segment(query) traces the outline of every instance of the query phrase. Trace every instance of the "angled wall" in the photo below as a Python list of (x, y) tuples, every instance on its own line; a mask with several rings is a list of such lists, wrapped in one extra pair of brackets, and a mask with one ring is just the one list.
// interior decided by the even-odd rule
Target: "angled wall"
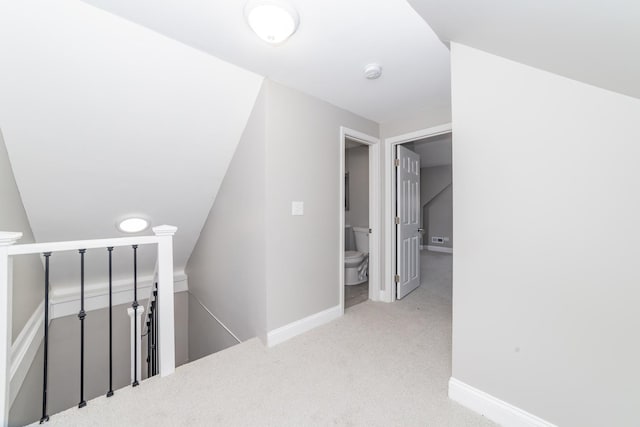
[[(345, 126), (374, 136), (378, 136), (378, 125), (318, 99), (266, 79), (232, 161), (187, 267), (190, 292), (242, 341), (255, 336), (265, 339), (268, 332), (339, 304), (338, 273), (339, 208), (343, 206), (339, 198), (340, 126)], [(196, 353), (195, 333), (205, 334), (212, 329), (194, 320), (190, 326), (190, 344)], [(304, 201), (304, 216), (291, 216), (291, 201)], [(216, 345), (212, 343), (209, 351), (215, 351)], [(200, 356), (204, 349), (198, 347), (197, 351)]]
[[(120, 235), (115, 225), (118, 220), (131, 215), (142, 215), (150, 218), (152, 226), (170, 224), (179, 227), (174, 239), (174, 261), (176, 273), (183, 271), (210, 209), (260, 89), (263, 77), (78, 0), (26, 0), (0, 2), (0, 94), (0, 123), (18, 187), (35, 237), (39, 242), (106, 238)], [(59, 254), (52, 272), (52, 290), (76, 288), (76, 256)], [(114, 279), (130, 279), (129, 253), (114, 250)], [(137, 269), (141, 276), (152, 275), (155, 264), (155, 252), (140, 250)], [(102, 263), (93, 264), (87, 257), (87, 277), (96, 277), (89, 285), (106, 283), (106, 273)]]
[[(13, 277), (14, 281), (12, 297), (13, 312), (12, 325), (12, 342), (17, 337), (36, 308), (44, 298), (44, 276), (43, 265), (38, 255), (13, 257)], [(13, 173), (9, 157), (5, 145), (1, 129), (0, 130), (0, 206), (0, 230), (22, 232), (23, 236), (18, 242), (19, 244), (34, 243), (34, 238)]]
[[(266, 83), (264, 83), (209, 214), (187, 265), (190, 292), (241, 340), (264, 335), (266, 331), (265, 302), (265, 266), (266, 154)], [(190, 322), (191, 346), (195, 356), (200, 356), (220, 349), (213, 336), (220, 328), (211, 329), (212, 318), (206, 323), (200, 315)], [(196, 308), (192, 316), (199, 314), (206, 317), (206, 313)], [(197, 337), (201, 337), (202, 345), (198, 346)]]
[(452, 47), (453, 83), (453, 137), (454, 227), (456, 234), (456, 250), (453, 271), (453, 377), (559, 426), (636, 426), (640, 421), (637, 408), (640, 397), (640, 341), (634, 337), (640, 328), (638, 305), (640, 298), (640, 246), (640, 195), (638, 191), (640, 148), (640, 101), (481, 52), (455, 43)]
[[(44, 276), (43, 265), (38, 255), (17, 256), (13, 258), (12, 322), (12, 343), (16, 339), (31, 316), (44, 298)], [(23, 236), (18, 243), (34, 243), (33, 234), (15, 180), (1, 130), (0, 131), (0, 206), (0, 230), (22, 232)], [(36, 420), (38, 415), (38, 408), (30, 407), (23, 404), (24, 408), (17, 409), (22, 416), (30, 420)], [(25, 387), (30, 390), (36, 390), (41, 383), (36, 376), (32, 376)], [(36, 362), (42, 359), (41, 355), (35, 358)]]

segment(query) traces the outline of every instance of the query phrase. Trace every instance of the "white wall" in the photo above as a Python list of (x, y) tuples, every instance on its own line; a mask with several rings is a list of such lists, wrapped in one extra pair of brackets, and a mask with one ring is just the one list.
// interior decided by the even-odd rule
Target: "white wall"
[[(339, 195), (340, 176), (340, 126), (344, 126), (376, 137), (379, 131), (377, 124), (303, 93), (269, 81), (267, 117), (267, 197), (266, 226), (267, 314), (268, 330), (272, 330), (339, 304), (339, 270), (338, 259), (339, 237), (339, 209), (343, 209), (344, 204)], [(291, 216), (291, 201), (305, 201), (305, 216)]]
[[(119, 234), (114, 224), (123, 217), (133, 215), (149, 216), (152, 225), (169, 224), (179, 227), (173, 241), (175, 272), (183, 271), (210, 209), (246, 123), (262, 83), (262, 77), (153, 31), (77, 0), (0, 1), (0, 59), (0, 123), (15, 176), (34, 236), (39, 242), (107, 238)], [(77, 287), (77, 257), (59, 254), (50, 274), (53, 289)], [(130, 279), (130, 253), (114, 250), (113, 279)], [(139, 251), (138, 271), (141, 276), (153, 274), (156, 257), (155, 251)], [(107, 281), (103, 262), (95, 266), (87, 259), (86, 275), (97, 279), (87, 286)]]
[(640, 100), (616, 94), (478, 51), (458, 44), (452, 44), (454, 142), (453, 146), (454, 220), (456, 251), (453, 274), (453, 377), (560, 426), (637, 426), (640, 422), (637, 409), (640, 398), (640, 343), (636, 334), (640, 327), (640, 270), (637, 263), (640, 258), (640, 194), (638, 190), (640, 149)]
[(347, 149), (345, 153), (345, 171), (349, 173), (349, 191), (350, 207), (348, 211), (345, 211), (345, 223), (350, 225), (369, 228), (369, 146), (362, 145), (357, 147)]
[[(219, 318), (221, 322), (242, 340), (266, 334), (265, 256), (265, 215), (266, 195), (265, 191), (266, 169), (265, 159), (266, 139), (266, 82), (260, 92), (211, 210), (188, 262), (186, 271), (189, 276), (189, 288), (191, 293)], [(206, 336), (208, 322), (203, 323), (195, 321), (190, 324), (191, 336)], [(202, 355), (202, 351), (194, 350), (194, 354)]]

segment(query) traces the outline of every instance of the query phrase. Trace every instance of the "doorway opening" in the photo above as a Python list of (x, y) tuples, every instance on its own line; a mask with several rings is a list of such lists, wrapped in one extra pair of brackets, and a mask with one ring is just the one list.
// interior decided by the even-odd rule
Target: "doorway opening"
[(425, 286), (451, 301), (451, 270), (453, 249), (452, 220), (452, 184), (451, 175), (452, 153), (452, 127), (448, 124), (384, 140), (389, 168), (385, 168), (386, 185), (385, 220), (390, 225), (385, 231), (385, 288), (383, 300), (390, 302), (404, 297), (420, 286)]
[(380, 279), (381, 263), (379, 199), (380, 185), (379, 139), (347, 128), (341, 128), (340, 143), (340, 196), (339, 265), (339, 290), (341, 310), (368, 300), (380, 300)]

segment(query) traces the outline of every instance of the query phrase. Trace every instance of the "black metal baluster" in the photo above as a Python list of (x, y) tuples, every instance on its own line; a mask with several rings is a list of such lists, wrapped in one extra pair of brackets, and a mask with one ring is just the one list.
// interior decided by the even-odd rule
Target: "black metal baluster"
[(150, 348), (151, 350), (150, 356), (151, 372), (151, 376), (155, 375), (155, 336), (154, 323), (155, 311), (154, 306), (155, 302), (151, 300), (149, 316), (150, 316), (150, 321), (149, 340), (151, 344)]
[(154, 292), (153, 291), (154, 299), (153, 305), (154, 307), (154, 325), (153, 329), (154, 339), (153, 343), (154, 345), (153, 351), (154, 355), (154, 364), (153, 362), (154, 370), (154, 375), (157, 375), (159, 370), (158, 356), (159, 342), (158, 327), (159, 329), (159, 315), (158, 296), (157, 283), (156, 281)]
[(80, 376), (80, 401), (78, 405), (79, 408), (82, 408), (86, 406), (86, 402), (84, 399), (84, 330), (84, 322), (86, 315), (84, 308), (84, 256), (86, 252), (86, 249), (80, 249), (79, 252), (81, 256), (81, 308), (78, 317), (81, 323), (81, 343)]
[(151, 373), (151, 311), (148, 315), (148, 319), (146, 322), (147, 331), (146, 335), (147, 339), (147, 356), (146, 360), (147, 364), (147, 378), (150, 378), (152, 376)]
[(51, 256), (51, 252), (44, 252), (45, 262), (45, 287), (44, 310), (44, 364), (43, 381), (42, 404), (42, 416), (40, 420), (40, 424), (48, 421), (49, 417), (47, 413), (47, 394), (48, 372), (48, 329), (49, 311), (48, 313), (49, 305), (49, 257)]
[(112, 257), (113, 247), (108, 247), (109, 263), (109, 389), (105, 397), (110, 397), (114, 395), (113, 388), (113, 367), (112, 326)]
[(138, 379), (137, 366), (137, 314), (137, 309), (139, 305), (137, 299), (137, 251), (138, 245), (132, 245), (134, 252), (134, 300), (132, 305), (134, 312), (134, 335), (133, 339), (134, 353), (134, 358), (133, 362), (134, 366), (134, 380), (132, 386), (134, 387), (139, 385)]

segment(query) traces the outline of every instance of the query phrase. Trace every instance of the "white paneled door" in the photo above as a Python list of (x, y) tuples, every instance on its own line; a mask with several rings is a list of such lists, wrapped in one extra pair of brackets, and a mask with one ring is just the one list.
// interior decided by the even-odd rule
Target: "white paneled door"
[(420, 156), (399, 144), (397, 150), (396, 170), (397, 174), (396, 184), (397, 206), (396, 216), (397, 255), (396, 298), (401, 299), (420, 285), (420, 240), (421, 236), (420, 221)]

